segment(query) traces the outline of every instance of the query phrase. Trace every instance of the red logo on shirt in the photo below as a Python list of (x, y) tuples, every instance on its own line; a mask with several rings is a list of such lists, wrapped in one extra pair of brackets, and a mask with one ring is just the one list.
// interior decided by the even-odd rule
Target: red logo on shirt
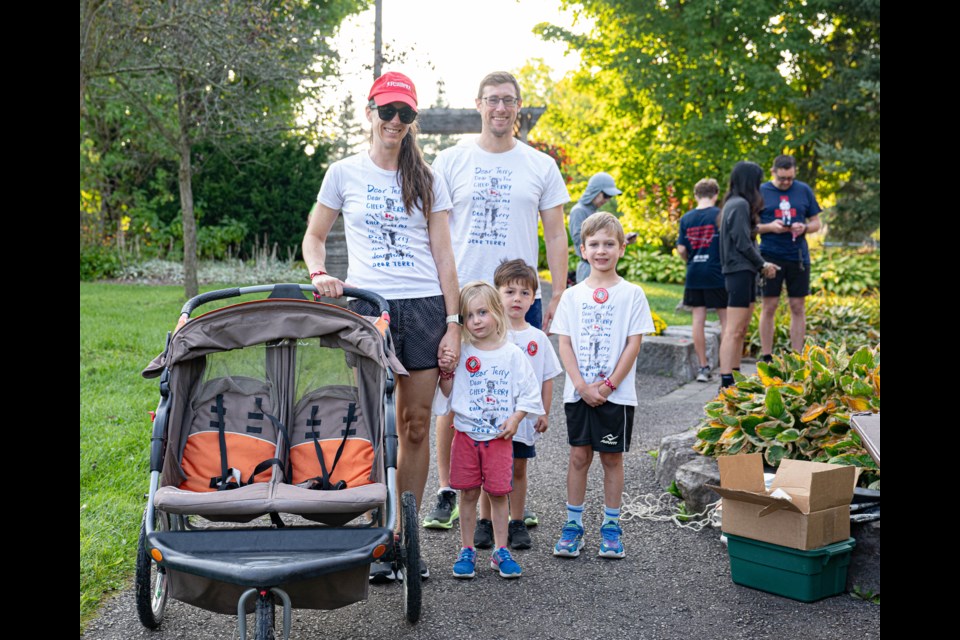
[(538, 351), (538, 345), (536, 341), (530, 341), (527, 346), (527, 353), (531, 356), (535, 356)]
[(476, 356), (472, 356), (467, 359), (465, 366), (469, 373), (475, 373), (480, 370), (481, 366), (480, 360)]
[(609, 294), (607, 290), (603, 288), (596, 288), (593, 293), (593, 300), (599, 304), (604, 304), (609, 298)]

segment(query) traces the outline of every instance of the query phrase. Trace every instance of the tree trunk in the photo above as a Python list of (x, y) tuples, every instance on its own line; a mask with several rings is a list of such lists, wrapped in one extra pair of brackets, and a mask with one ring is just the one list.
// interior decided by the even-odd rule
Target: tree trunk
[(197, 230), (192, 190), (191, 145), (188, 130), (190, 120), (184, 78), (180, 76), (177, 83), (179, 127), (178, 145), (179, 159), (179, 173), (178, 178), (182, 213), (184, 286), (185, 294), (188, 299), (198, 295), (197, 254)]

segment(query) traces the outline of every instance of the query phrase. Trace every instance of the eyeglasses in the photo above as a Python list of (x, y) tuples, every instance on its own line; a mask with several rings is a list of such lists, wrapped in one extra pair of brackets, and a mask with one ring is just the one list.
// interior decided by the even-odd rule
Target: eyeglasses
[(488, 96), (481, 99), (490, 107), (496, 107), (502, 102), (505, 107), (511, 107), (516, 106), (519, 102), (518, 98), (511, 96), (499, 97), (501, 96)]
[(407, 106), (398, 109), (392, 105), (378, 106), (373, 102), (370, 108), (376, 108), (379, 118), (386, 122), (392, 121), (394, 117), (398, 114), (401, 123), (406, 124), (410, 124), (414, 122), (418, 114), (415, 110)]

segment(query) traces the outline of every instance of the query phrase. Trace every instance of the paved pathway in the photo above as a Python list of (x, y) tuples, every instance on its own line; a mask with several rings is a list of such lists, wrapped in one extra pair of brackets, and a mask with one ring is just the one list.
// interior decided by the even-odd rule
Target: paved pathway
[[(531, 529), (535, 548), (515, 554), (525, 573), (520, 580), (505, 581), (478, 563), (478, 577), (471, 581), (456, 581), (450, 572), (458, 547), (458, 532), (422, 531), (422, 549), (433, 575), (424, 585), (424, 607), (421, 621), (416, 627), (403, 621), (400, 585), (371, 586), (369, 600), (334, 611), (294, 611), (292, 638), (377, 639), (535, 638), (581, 640), (586, 639), (759, 638), (880, 638), (880, 607), (843, 595), (807, 605), (732, 584), (727, 556), (716, 529), (695, 533), (663, 523), (635, 520), (623, 523), (627, 558), (615, 562), (595, 557), (602, 500), (599, 461), (591, 469), (585, 517), (589, 529), (583, 556), (570, 560), (553, 558), (549, 552), (564, 518), (566, 458), (565, 429), (562, 418), (562, 378), (557, 379), (549, 429), (537, 447), (539, 456), (530, 465), (530, 505), (540, 516), (541, 526)], [(717, 385), (692, 383), (679, 387), (670, 379), (638, 375), (639, 399), (634, 445), (626, 460), (626, 492), (630, 497), (658, 491), (654, 478), (654, 458), (646, 452), (656, 448), (661, 437), (693, 426)], [(176, 602), (169, 602), (161, 631), (149, 633), (137, 621), (132, 592), (127, 590), (107, 603), (100, 617), (91, 623), (84, 637), (93, 640), (147, 638), (153, 640), (234, 638), (235, 617), (213, 614)], [(428, 501), (436, 489), (435, 469), (428, 483)]]

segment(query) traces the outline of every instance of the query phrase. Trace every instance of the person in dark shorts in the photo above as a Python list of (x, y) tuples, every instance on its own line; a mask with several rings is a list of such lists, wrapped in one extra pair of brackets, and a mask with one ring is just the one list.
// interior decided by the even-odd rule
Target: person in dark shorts
[(751, 318), (756, 297), (756, 279), (758, 271), (768, 278), (775, 276), (777, 266), (763, 259), (755, 243), (756, 229), (763, 203), (759, 188), (763, 177), (763, 171), (757, 163), (742, 161), (736, 164), (731, 174), (721, 216), (720, 233), (720, 258), (728, 294), (727, 317), (720, 348), (721, 388), (734, 385), (733, 370), (739, 370), (743, 347), (743, 340)]
[(648, 302), (642, 288), (625, 280), (616, 273), (616, 266), (625, 249), (625, 234), (617, 218), (607, 212), (598, 212), (587, 218), (581, 228), (581, 254), (591, 266), (590, 276), (566, 291), (560, 301), (552, 330), (559, 335), (560, 356), (566, 373), (564, 400), (570, 449), (567, 478), (567, 499), (565, 523), (552, 554), (561, 557), (578, 557), (584, 542), (583, 516), (589, 468), (597, 451), (603, 468), (604, 507), (598, 555), (605, 558), (623, 558), (625, 554), (619, 522), (624, 480), (624, 455), (630, 447), (634, 409), (637, 404), (636, 363), (643, 334), (655, 332)]
[[(431, 407), (439, 373), (438, 359), (443, 349), (458, 356), (461, 345), (458, 284), (447, 217), (452, 204), (443, 181), (434, 177), (417, 146), (417, 95), (412, 81), (402, 73), (388, 72), (375, 81), (368, 96), (366, 116), (371, 125), (371, 148), (332, 164), (326, 173), (310, 217), (302, 248), (312, 283), (322, 296), (341, 297), (345, 285), (371, 290), (386, 298), (390, 305), (390, 328), (398, 357), (410, 375), (397, 376), (396, 414), (399, 445), (397, 476), (398, 495), (410, 490), (420, 506), (429, 468)], [(335, 220), (342, 211), (349, 259), (347, 283), (325, 272), (326, 240)], [(396, 577), (392, 567), (379, 563), (371, 564), (371, 579), (379, 581)], [(350, 307), (360, 314), (379, 315), (379, 311), (366, 303), (354, 300)], [(426, 566), (421, 561), (421, 575), (426, 576)]]
[(700, 367), (696, 379), (701, 382), (709, 382), (711, 369), (707, 359), (705, 331), (707, 309), (716, 309), (722, 328), (726, 318), (727, 295), (719, 255), (719, 227), (718, 222), (720, 210), (715, 206), (720, 187), (714, 178), (698, 180), (693, 191), (698, 205), (680, 219), (680, 228), (677, 241), (677, 253), (687, 262), (687, 268), (683, 304), (692, 308), (692, 336)]
[(794, 351), (802, 351), (805, 339), (805, 297), (809, 295), (810, 279), (810, 256), (806, 235), (817, 231), (822, 227), (819, 215), (821, 208), (810, 186), (796, 179), (796, 161), (792, 155), (780, 155), (774, 160), (770, 181), (763, 184), (760, 189), (764, 204), (758, 229), (760, 233), (760, 251), (765, 260), (777, 264), (780, 268), (775, 276), (764, 283), (760, 322), (761, 359), (769, 361), (772, 356), (775, 326), (775, 315), (784, 283), (786, 284), (790, 317), (790, 330), (791, 346)]

